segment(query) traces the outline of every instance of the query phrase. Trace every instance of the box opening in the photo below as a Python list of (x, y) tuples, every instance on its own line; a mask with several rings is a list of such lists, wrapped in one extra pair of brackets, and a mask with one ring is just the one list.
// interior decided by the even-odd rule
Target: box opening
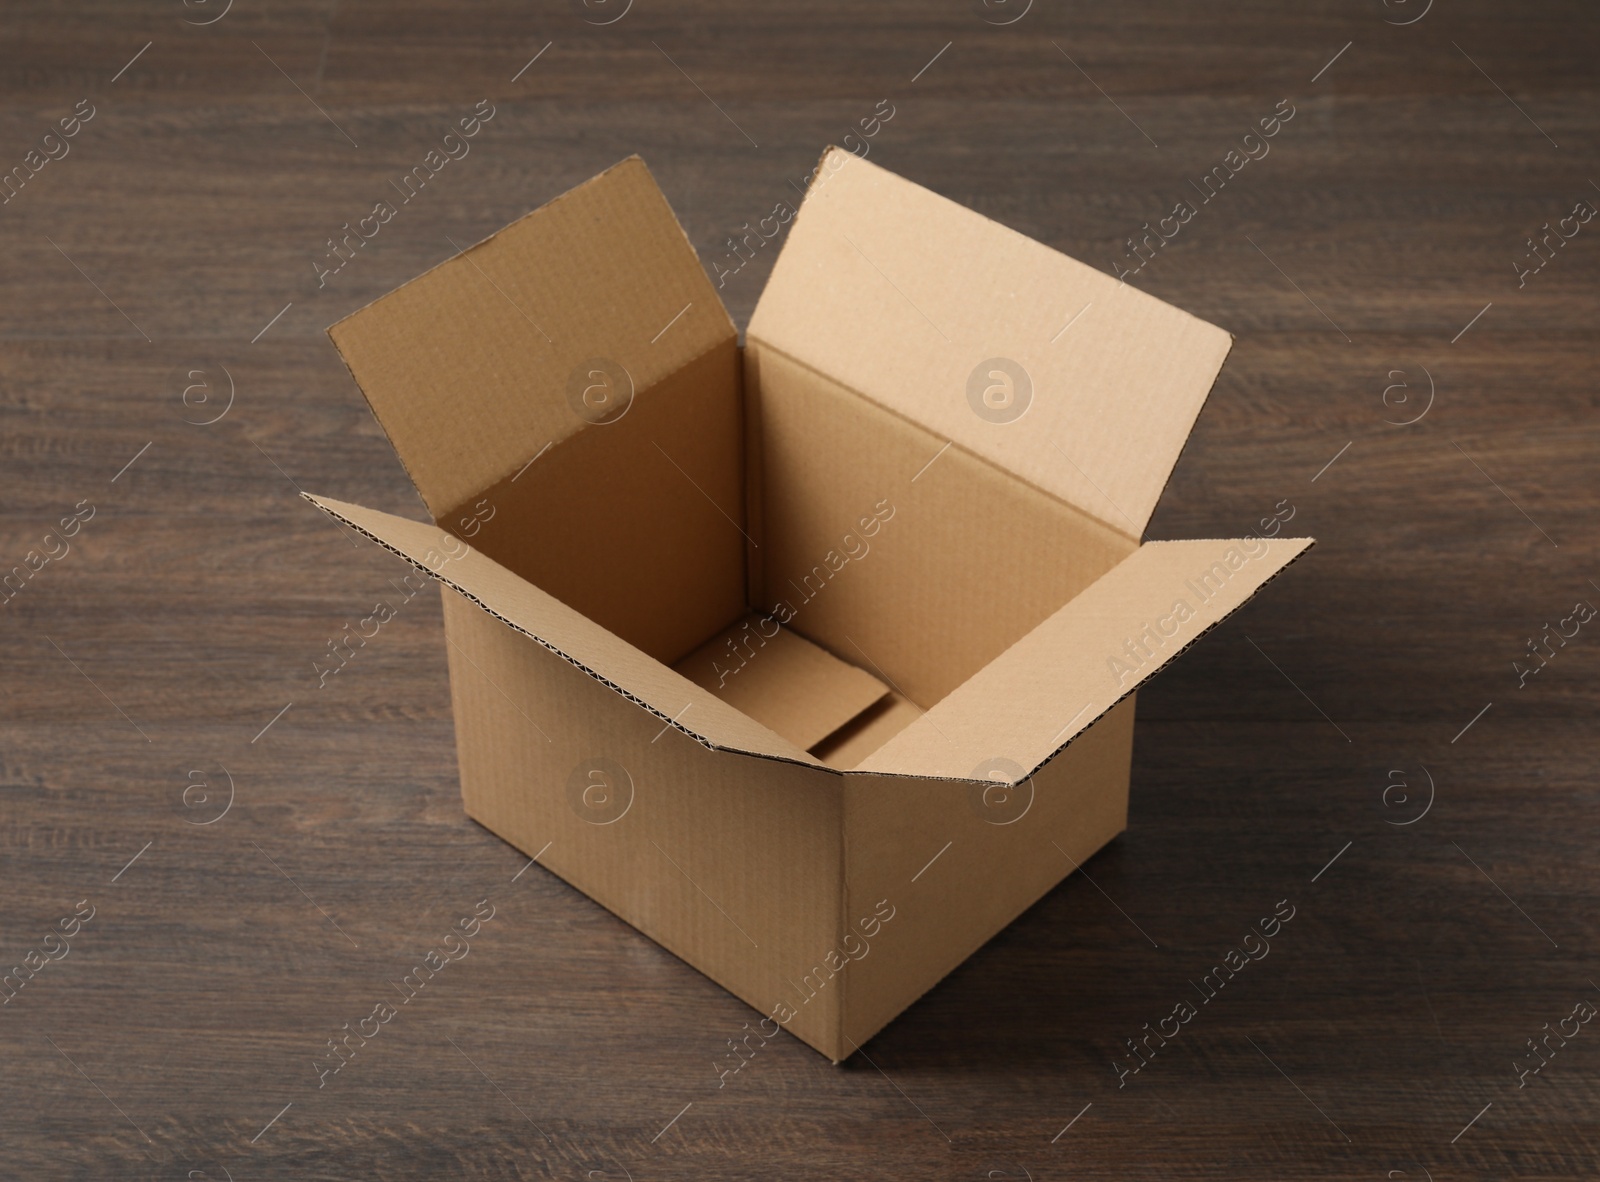
[[(1221, 540), (1140, 543), (1140, 536), (1230, 344), (1227, 333), (838, 149), (826, 153), (753, 315), (745, 346), (658, 187), (637, 157), (621, 162), (329, 329), (437, 524), (471, 548), (440, 571), (434, 530), (334, 502), (320, 503), (635, 703), (708, 746), (837, 770), (956, 779), (1023, 776), (1043, 765), (1309, 546)], [(997, 370), (1013, 384), (1005, 414), (984, 400)]]
[(585, 425), (438, 518), (439, 526), (835, 768), (852, 768), (1135, 550), (1134, 540), (755, 339), (740, 358), (730, 339), (634, 397), (625, 414), (609, 422)]

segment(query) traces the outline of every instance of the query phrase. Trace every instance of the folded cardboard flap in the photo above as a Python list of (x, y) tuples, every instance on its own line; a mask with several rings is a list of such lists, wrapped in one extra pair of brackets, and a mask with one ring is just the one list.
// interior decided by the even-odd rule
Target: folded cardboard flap
[(837, 147), (825, 155), (752, 316), (746, 339), (771, 345), (860, 393), (1137, 539), (1147, 523), (1231, 345), (1229, 333)]
[(769, 617), (751, 612), (673, 667), (699, 686), (806, 750), (814, 747), (884, 697), (890, 689), (865, 671), (845, 662)]
[(330, 335), (436, 521), (513, 472), (547, 444), (592, 428), (573, 409), (572, 400), (590, 388), (595, 371), (616, 384), (617, 399), (646, 389), (737, 333), (682, 229), (642, 160), (634, 155), (333, 325)]
[(711, 747), (820, 767), (820, 762), (796, 745), (480, 553), (455, 536), (433, 526), (332, 499), (302, 494), (313, 504), (403, 558), (424, 573), (452, 588), (485, 612), (535, 640), (680, 731)]
[(1311, 538), (1164, 541), (1146, 543), (865, 760), (857, 770), (974, 780), (1025, 778), (1227, 616), (1314, 544)]

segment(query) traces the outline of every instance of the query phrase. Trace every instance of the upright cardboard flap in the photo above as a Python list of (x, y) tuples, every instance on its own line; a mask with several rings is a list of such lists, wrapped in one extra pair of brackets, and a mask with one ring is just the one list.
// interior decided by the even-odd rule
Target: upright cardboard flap
[(642, 161), (633, 156), (332, 326), (329, 332), (435, 519), (524, 465), (549, 443), (566, 438), (594, 422), (573, 406), (596, 382), (607, 385), (607, 398), (636, 396), (718, 344), (735, 338), (735, 330), (667, 202)]
[(317, 507), (349, 525), (449, 587), (507, 625), (532, 638), (682, 732), (711, 747), (821, 767), (820, 762), (790, 742), (569, 607), (437, 527), (339, 501), (302, 494)]
[(978, 780), (998, 778), (1014, 783), (1032, 772), (1209, 630), (1249, 600), (1257, 591), (1315, 543), (1306, 538), (1150, 542), (1142, 546), (860, 764), (856, 770)]
[(1232, 342), (1225, 331), (840, 149), (826, 155), (758, 304), (747, 334), (1014, 473), (1135, 539), (1141, 535)]

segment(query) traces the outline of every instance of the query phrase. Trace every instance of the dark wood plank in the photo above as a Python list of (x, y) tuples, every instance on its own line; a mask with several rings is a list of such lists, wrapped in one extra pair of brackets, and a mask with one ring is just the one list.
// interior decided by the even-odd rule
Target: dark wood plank
[[(1512, 1060), (1596, 987), (1596, 708), (1600, 647), (1585, 632), (1523, 689), (1510, 666), (1536, 628), (1599, 592), (1595, 329), (1600, 225), (1587, 228), (1519, 289), (1524, 238), (1595, 192), (1597, 18), (1578, 0), (1522, 5), (1427, 3), (1036, 6), (1009, 26), (1018, 3), (636, 6), (612, 25), (589, 24), (626, 3), (279, 3), (227, 0), (11, 5), (0, 50), (0, 166), (10, 167), (83, 97), (95, 117), (0, 213), (0, 558), (9, 565), (81, 500), (96, 510), (71, 548), (1, 610), (0, 957), (20, 957), (83, 898), (97, 909), (68, 954), (0, 1010), (0, 1123), (7, 1176), (95, 1178), (1304, 1178), (1591, 1177), (1600, 1171), (1600, 1033), (1578, 1035), (1521, 1088)], [(826, 145), (886, 97), (896, 112), (872, 143), (872, 158), (1101, 268), (1127, 264), (1124, 240), (1170, 208), (1280, 98), (1297, 111), (1280, 136), (1131, 281), (1233, 331), (1239, 340), (1151, 526), (1153, 538), (1240, 532), (1287, 501), (1319, 549), (1141, 695), (1130, 831), (970, 960), (841, 1069), (781, 1040), (720, 1090), (712, 1062), (748, 1010), (542, 870), (461, 815), (437, 596), (418, 595), (337, 683), (318, 691), (310, 661), (401, 572), (393, 559), (349, 540), (296, 497), (297, 486), (412, 515), (421, 507), (321, 329), (338, 318), (631, 151), (645, 155), (709, 267), (741, 224), (787, 199)], [(320, 1089), (311, 1057), (478, 899), (497, 911), (454, 977)], [(473, 147), (322, 288), (314, 265), (341, 224), (368, 211), (463, 111), (486, 97), (497, 113)], [(1169, 1012), (1226, 949), (1282, 898), (1297, 910), (1269, 952), (1120, 1088), (1121, 1040)], [(728, 279), (722, 294), (742, 324), (773, 262), (769, 250)], [(1386, 386), (1435, 389), (1423, 421), (1394, 427)], [(1383, 792), (1395, 768), (1436, 792), (1422, 819)]]

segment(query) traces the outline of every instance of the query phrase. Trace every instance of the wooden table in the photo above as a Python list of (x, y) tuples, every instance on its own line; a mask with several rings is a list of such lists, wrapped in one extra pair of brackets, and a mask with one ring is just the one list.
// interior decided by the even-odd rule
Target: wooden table
[[(1568, 1016), (1599, 1002), (1595, 783), (1600, 623), (1585, 625), (1519, 686), (1528, 641), (1599, 595), (1595, 343), (1600, 224), (1559, 220), (1600, 197), (1593, 6), (1370, 0), (1344, 6), (970, 3), (696, 4), (691, 19), (642, 0), (371, 4), (208, 0), (16, 2), (0, 43), (0, 164), (28, 180), (1, 209), (0, 559), (8, 570), (77, 509), (75, 532), (2, 608), (0, 959), (40, 952), (45, 966), (0, 1011), (0, 1175), (18, 1178), (1427, 1178), (1578, 1178), (1600, 1173), (1600, 1031)], [(420, 517), (407, 480), (322, 331), (331, 322), (630, 152), (646, 156), (708, 266), (883, 99), (895, 112), (870, 141), (870, 158), (1103, 269), (1131, 266), (1126, 249), (1286, 98), (1293, 119), (1128, 281), (1231, 330), (1239, 339), (1151, 527), (1151, 537), (1233, 536), (1287, 512), (1319, 549), (1141, 694), (1130, 830), (838, 1069), (794, 1040), (777, 1041), (720, 1090), (713, 1065), (750, 1010), (462, 816), (437, 593), (419, 595), (323, 690), (311, 663), (401, 573), (395, 559), (348, 538), (296, 495), (303, 488)], [(312, 1058), (392, 991), (389, 983), (483, 898), (497, 913), (449, 979), (320, 1086)], [(1295, 912), (1269, 949), (1120, 1087), (1114, 1062), (1280, 899)], [(370, 209), (481, 98), (497, 112), (471, 146), (324, 284), (331, 238)], [(723, 289), (742, 324), (773, 261), (758, 253)], [(1538, 1073), (1527, 1043), (1569, 1020)], [(1536, 272), (1525, 238), (1559, 232)], [(86, 98), (71, 140), (43, 139)]]

